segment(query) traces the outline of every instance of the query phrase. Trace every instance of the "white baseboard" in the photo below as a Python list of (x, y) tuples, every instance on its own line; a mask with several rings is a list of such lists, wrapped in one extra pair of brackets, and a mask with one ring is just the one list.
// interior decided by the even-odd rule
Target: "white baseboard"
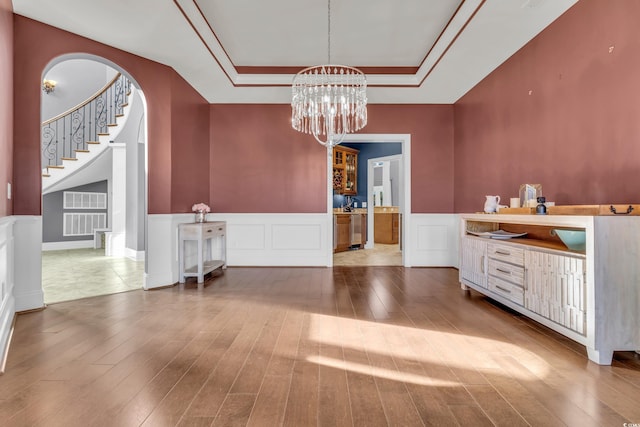
[(42, 242), (42, 251), (64, 250), (79, 249), (90, 248), (94, 248), (94, 239), (90, 240), (67, 241), (57, 242)]
[(133, 249), (129, 248), (125, 248), (125, 257), (135, 261), (144, 261), (145, 259), (145, 251), (137, 251)]

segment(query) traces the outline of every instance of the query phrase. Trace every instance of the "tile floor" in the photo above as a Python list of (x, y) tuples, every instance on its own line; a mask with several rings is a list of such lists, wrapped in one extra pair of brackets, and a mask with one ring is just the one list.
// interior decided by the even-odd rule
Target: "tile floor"
[(143, 284), (144, 266), (144, 261), (136, 261), (126, 258), (104, 257), (104, 249), (75, 249), (71, 250), (42, 251), (42, 280), (45, 303), (47, 304), (127, 291), (141, 289)]
[(373, 249), (361, 249), (335, 253), (333, 257), (334, 266), (364, 266), (368, 265), (375, 266), (402, 266), (402, 254), (398, 244), (384, 244), (376, 243)]

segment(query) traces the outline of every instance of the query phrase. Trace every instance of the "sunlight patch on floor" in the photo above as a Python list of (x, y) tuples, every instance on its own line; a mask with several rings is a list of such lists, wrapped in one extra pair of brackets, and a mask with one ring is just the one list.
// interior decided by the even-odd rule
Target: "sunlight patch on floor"
[(439, 379), (435, 379), (427, 376), (387, 369), (359, 363), (336, 359), (324, 356), (308, 356), (307, 361), (317, 364), (329, 367), (366, 375), (371, 375), (380, 378), (423, 386), (450, 387), (459, 386), (460, 384), (456, 382)]
[[(548, 374), (550, 368), (540, 357), (524, 348), (507, 342), (475, 336), (453, 331), (449, 332), (359, 320), (318, 314), (309, 314), (311, 318), (308, 338), (317, 342), (322, 346), (331, 346), (365, 353), (376, 356), (385, 356), (411, 363), (417, 362), (428, 368), (445, 366), (453, 369), (497, 373), (502, 372), (502, 367), (493, 355), (508, 355), (525, 364), (530, 373), (541, 378)], [(411, 382), (418, 381), (419, 376), (411, 375), (398, 371), (396, 378), (402, 382), (403, 374)], [(428, 378), (442, 384), (451, 383), (450, 378)], [(345, 369), (358, 368), (350, 360), (344, 360)], [(319, 360), (319, 363), (330, 363), (325, 360)], [(381, 372), (386, 379), (389, 374)], [(468, 351), (475, 348), (478, 351)]]

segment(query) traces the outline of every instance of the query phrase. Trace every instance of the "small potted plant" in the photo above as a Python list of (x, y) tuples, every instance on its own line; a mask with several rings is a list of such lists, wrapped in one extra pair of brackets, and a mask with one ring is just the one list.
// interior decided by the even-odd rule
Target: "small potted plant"
[(195, 216), (195, 222), (198, 223), (202, 223), (206, 222), (206, 214), (210, 212), (210, 208), (207, 204), (200, 202), (201, 203), (197, 203), (192, 206), (192, 211), (196, 213)]

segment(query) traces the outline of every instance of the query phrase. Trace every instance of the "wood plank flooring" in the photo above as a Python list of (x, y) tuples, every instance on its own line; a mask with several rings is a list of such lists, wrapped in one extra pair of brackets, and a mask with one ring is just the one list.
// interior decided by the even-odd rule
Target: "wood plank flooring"
[(0, 426), (366, 426), (490, 426), (619, 426), (640, 422), (640, 358), (633, 352), (616, 352), (613, 366), (600, 366), (588, 361), (584, 348), (538, 324), (497, 305), (475, 292), (461, 291), (454, 268), (336, 267), (332, 268), (232, 268), (207, 279), (203, 290), (190, 280), (186, 285), (152, 291), (135, 291), (50, 305), (45, 311), (18, 315), (4, 375), (0, 376)]

